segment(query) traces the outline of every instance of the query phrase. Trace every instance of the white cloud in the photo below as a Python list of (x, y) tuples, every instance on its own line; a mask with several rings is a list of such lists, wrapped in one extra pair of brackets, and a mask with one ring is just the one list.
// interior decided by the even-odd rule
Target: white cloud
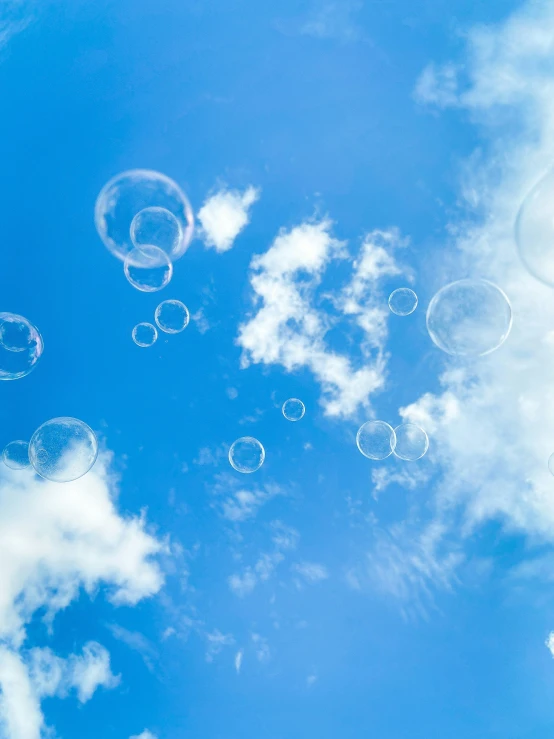
[(458, 101), (458, 78), (459, 70), (452, 64), (446, 64), (441, 67), (437, 67), (434, 63), (430, 63), (423, 71), (418, 79), (414, 93), (415, 99), (419, 102), (435, 106), (442, 108), (456, 105)]
[(129, 738), (131, 739), (158, 739), (156, 735), (149, 731), (150, 730), (145, 729), (145, 730), (138, 735), (136, 735)]
[(51, 625), (56, 613), (70, 604), (83, 591), (92, 594), (104, 586), (108, 599), (115, 604), (132, 604), (159, 591), (164, 580), (154, 557), (163, 550), (163, 545), (146, 531), (144, 517), (120, 517), (114, 505), (116, 482), (109, 473), (109, 455), (103, 453), (90, 473), (74, 483), (58, 484), (42, 481), (27, 470), (12, 472), (6, 469), (0, 472), (0, 636), (3, 643), (0, 653), (0, 720), (9, 739), (37, 739), (44, 727), (40, 704), (41, 695), (62, 695), (72, 687), (76, 689), (80, 702), (88, 700), (100, 684), (110, 688), (116, 683), (109, 667), (109, 655), (103, 647), (92, 642), (84, 646), (83, 656), (63, 659), (47, 649), (25, 650), (26, 626), (37, 612), (44, 612), (46, 621)]
[(223, 517), (232, 522), (241, 522), (254, 517), (262, 506), (278, 495), (282, 495), (282, 491), (279, 486), (272, 484), (267, 484), (264, 489), (255, 488), (252, 490), (247, 490), (241, 489), (228, 496), (221, 504), (221, 510)]
[(355, 13), (361, 9), (363, 3), (358, 0), (317, 0), (314, 4), (312, 11), (305, 20), (300, 23), (299, 28), (300, 34), (322, 39), (336, 39), (347, 42), (358, 40), (362, 35), (362, 30), (355, 21)]
[(236, 653), (234, 663), (237, 674), (240, 674), (244, 653), (245, 652), (241, 649)]
[(554, 659), (554, 632), (550, 632), (547, 639), (545, 643), (550, 652)]
[(225, 252), (232, 248), (234, 241), (239, 234), (248, 224), (250, 220), (250, 208), (259, 198), (260, 190), (250, 185), (244, 192), (224, 188), (209, 197), (198, 212), (198, 219), (201, 225), (201, 235), (207, 247), (215, 248), (219, 252)]
[(301, 562), (293, 565), (292, 569), (310, 583), (317, 583), (322, 581), (328, 579), (329, 575), (327, 569), (324, 565), (317, 563), (305, 562)]
[[(308, 368), (322, 386), (324, 411), (331, 416), (350, 416), (360, 408), (369, 406), (371, 394), (383, 388), (385, 377), (385, 362), (384, 347), (388, 309), (379, 286), (382, 280), (401, 273), (393, 258), (393, 251), (405, 243), (397, 231), (375, 231), (367, 235), (362, 244), (358, 258), (354, 260), (352, 279), (343, 289), (331, 294), (319, 294), (318, 287), (326, 271), (331, 269), (335, 260), (347, 258), (346, 245), (332, 236), (332, 221), (325, 220), (306, 222), (287, 231), (282, 229), (268, 251), (252, 260), (250, 281), (254, 292), (257, 311), (251, 319), (240, 327), (238, 341), (243, 350), (242, 367), (252, 363), (279, 364), (290, 372)], [(358, 368), (350, 357), (332, 350), (326, 342), (326, 334), (342, 320), (347, 320), (361, 331)], [(335, 307), (333, 312), (323, 309), (322, 298)]]
[(253, 591), (257, 583), (257, 578), (250, 568), (248, 568), (242, 573), (233, 573), (228, 579), (229, 588), (234, 593), (240, 597), (247, 595)]
[(252, 633), (252, 640), (256, 653), (257, 660), (261, 662), (267, 662), (270, 658), (271, 654), (268, 642), (266, 638), (257, 633)]
[(207, 641), (206, 661), (212, 662), (215, 656), (220, 653), (222, 649), (228, 646), (232, 646), (235, 642), (234, 637), (230, 634), (224, 634), (216, 628), (213, 632), (206, 632), (204, 635)]

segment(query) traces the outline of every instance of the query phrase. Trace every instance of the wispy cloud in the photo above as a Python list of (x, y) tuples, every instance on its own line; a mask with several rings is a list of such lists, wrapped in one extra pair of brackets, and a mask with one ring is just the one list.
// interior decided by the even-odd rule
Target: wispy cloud
[(363, 4), (358, 0), (315, 0), (308, 13), (300, 18), (281, 20), (277, 23), (278, 30), (289, 35), (299, 35), (308, 36), (319, 39), (332, 39), (344, 42), (353, 42), (365, 37), (363, 31), (355, 16), (361, 9)]
[(310, 562), (301, 562), (293, 565), (292, 570), (302, 577), (307, 583), (317, 583), (329, 578), (329, 574), (326, 567), (322, 564)]
[(236, 238), (250, 221), (250, 209), (260, 196), (260, 190), (250, 185), (244, 192), (224, 188), (213, 194), (207, 199), (199, 211), (197, 216), (201, 225), (200, 234), (206, 246), (212, 248), (221, 253), (231, 249)]

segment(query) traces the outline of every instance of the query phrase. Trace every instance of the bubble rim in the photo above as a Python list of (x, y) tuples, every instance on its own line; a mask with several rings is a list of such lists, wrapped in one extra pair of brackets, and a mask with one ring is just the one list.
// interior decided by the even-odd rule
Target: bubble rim
[[(162, 249), (154, 245), (143, 245), (140, 247), (134, 247), (126, 256), (124, 262), (124, 273), (127, 281), (132, 287), (140, 292), (149, 293), (153, 293), (161, 291), (170, 283), (173, 276), (173, 264), (167, 253)], [(140, 287), (136, 282), (131, 279), (129, 272), (129, 267), (133, 253), (146, 254), (148, 249), (155, 250), (164, 256), (167, 261), (165, 264), (153, 265), (156, 267), (164, 266), (168, 268), (168, 276), (166, 281), (159, 287)], [(137, 269), (141, 269), (141, 265), (134, 264), (133, 267)]]
[[(145, 321), (144, 322), (140, 322), (134, 326), (131, 333), (132, 339), (134, 344), (140, 348), (148, 348), (154, 345), (158, 339), (158, 332), (155, 325)], [(151, 344), (146, 344), (140, 343), (136, 341), (135, 334), (136, 329), (143, 326), (147, 326), (154, 330), (154, 339)]]
[[(259, 470), (263, 466), (265, 459), (266, 454), (264, 445), (260, 441), (254, 437), (250, 436), (245, 436), (237, 439), (232, 443), (229, 449), (228, 455), (228, 459), (231, 466), (234, 470), (242, 474), (251, 474)], [(236, 445), (240, 442), (252, 442), (252, 441), (259, 445), (262, 451), (260, 464), (254, 469), (250, 470), (246, 470), (238, 469), (235, 465), (232, 460), (232, 452)]]
[(399, 459), (406, 461), (417, 461), (422, 458), (426, 455), (429, 448), (429, 437), (426, 431), (421, 427), (419, 425), (412, 422), (408, 422), (399, 424), (398, 426), (394, 428), (395, 438), (398, 439), (397, 430), (403, 427), (410, 426), (416, 428), (424, 434), (425, 438), (425, 448), (421, 455), (415, 458), (403, 456), (403, 455), (397, 452), (397, 444), (395, 444), (395, 448), (392, 453)]
[[(31, 467), (31, 464), (29, 456), (29, 442), (19, 439), (9, 441), (3, 449), (1, 457), (4, 464), (8, 468), (16, 471), (20, 471)], [(14, 444), (25, 444), (27, 447), (27, 457), (28, 463), (23, 466), (19, 466), (15, 467), (7, 463), (6, 458), (6, 452), (8, 448)]]
[[(301, 420), (305, 416), (306, 408), (304, 402), (298, 398), (292, 397), (284, 401), (281, 409), (284, 417), (287, 421), (292, 422), (297, 422)], [(302, 410), (302, 415), (298, 418), (291, 418), (286, 415), (285, 411), (285, 407), (290, 401), (295, 401), (301, 404)]]
[[(358, 429), (356, 436), (356, 445), (359, 451), (364, 457), (373, 461), (381, 461), (391, 456), (396, 445), (396, 436), (394, 428), (386, 421), (378, 420), (370, 420), (363, 423)], [(360, 435), (363, 428), (370, 424), (374, 425), (378, 424), (386, 426), (390, 431), (390, 444), (391, 448), (388, 454), (383, 457), (377, 457), (370, 455), (363, 451), (360, 445)]]
[[(419, 303), (419, 299), (417, 294), (412, 288), (408, 287), (399, 287), (392, 291), (389, 296), (388, 301), (388, 306), (391, 313), (400, 317), (405, 317), (414, 313), (417, 308)], [(406, 312), (399, 312), (393, 309), (391, 305), (391, 298), (397, 293), (402, 291), (408, 291), (414, 296), (415, 300), (414, 306), (410, 311)]]
[[(167, 299), (160, 302), (156, 308), (154, 314), (154, 319), (157, 326), (161, 331), (165, 333), (174, 335), (180, 333), (185, 330), (188, 326), (190, 322), (190, 312), (187, 306), (181, 301), (177, 299)], [(164, 328), (158, 321), (159, 315), (159, 310), (164, 303), (178, 303), (184, 307), (186, 313), (187, 319), (185, 325), (180, 329), (176, 330)]]
[[(44, 349), (44, 341), (41, 333), (34, 323), (25, 317), (19, 314), (18, 314), (5, 311), (0, 313), (0, 322), (7, 316), (16, 318), (27, 324), (36, 334), (36, 342), (39, 347), (40, 345), (40, 352), (34, 362), (25, 370), (15, 373), (3, 374), (3, 371), (0, 367), (0, 381), (8, 381), (20, 379), (30, 374), (35, 368), (41, 359)], [(6, 351), (10, 351), (7, 348)]]
[[(97, 461), (99, 449), (97, 436), (90, 426), (83, 421), (77, 418), (64, 416), (50, 419), (46, 421), (37, 428), (29, 441), (29, 458), (34, 471), (42, 478), (48, 481), (59, 483), (73, 482), (81, 478), (89, 472)], [(84, 426), (90, 433), (94, 440), (94, 458), (87, 470), (71, 480), (60, 480), (45, 476), (37, 469), (33, 460), (34, 454), (32, 450), (35, 438), (44, 427), (51, 425), (57, 422), (68, 422), (66, 421), (76, 422), (80, 425)]]

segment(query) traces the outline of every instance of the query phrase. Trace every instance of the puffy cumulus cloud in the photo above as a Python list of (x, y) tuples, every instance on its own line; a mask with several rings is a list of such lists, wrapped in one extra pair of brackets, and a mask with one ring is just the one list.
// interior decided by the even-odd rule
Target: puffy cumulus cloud
[(260, 190), (250, 185), (244, 192), (223, 188), (209, 197), (199, 211), (197, 216), (201, 226), (200, 234), (206, 246), (211, 248), (215, 248), (217, 252), (224, 252), (231, 249), (236, 238), (239, 234), (250, 222), (250, 208), (259, 199)]
[(131, 739), (158, 739), (157, 736), (150, 731), (146, 729), (143, 731), (138, 735), (136, 735), (129, 738)]
[(554, 291), (532, 277), (525, 269), (517, 253), (514, 238), (514, 219), (523, 199), (554, 157), (554, 2), (530, 2), (500, 24), (470, 30), (467, 36), (467, 58), (462, 60), (465, 78), (460, 82), (455, 104), (469, 109), (483, 137), (480, 158), (472, 158), (465, 170), (462, 191), (473, 214), (472, 220), (452, 223), (457, 268), (448, 277), (478, 275), (496, 282), (511, 299), (514, 317), (512, 332), (503, 346), (492, 354), (471, 362), (457, 362), (444, 356), (446, 368), (441, 379), (442, 391), (426, 395), (400, 411), (404, 419), (421, 423), (431, 434), (431, 456), (441, 465), (442, 479), (437, 490), (440, 510), (463, 510), (466, 532), (490, 518), (502, 520), (507, 527), (540, 539), (554, 539), (554, 502), (552, 477), (546, 463), (554, 448), (554, 391), (550, 372), (554, 362)]
[(72, 483), (58, 484), (41, 480), (27, 470), (15, 472), (2, 469), (0, 481), (0, 718), (3, 734), (11, 739), (39, 739), (44, 723), (40, 705), (41, 698), (50, 695), (64, 695), (74, 688), (81, 703), (87, 701), (99, 686), (113, 687), (118, 680), (111, 673), (108, 653), (102, 646), (92, 642), (85, 645), (82, 656), (58, 657), (48, 649), (25, 649), (26, 626), (37, 612), (44, 612), (46, 620), (51, 624), (56, 613), (70, 604), (82, 590), (90, 594), (105, 586), (108, 598), (115, 604), (133, 604), (158, 592), (163, 583), (163, 576), (155, 558), (164, 546), (147, 531), (144, 517), (121, 517), (113, 504), (116, 482), (109, 472), (110, 457), (105, 452), (86, 476)]
[[(322, 387), (322, 405), (329, 416), (351, 416), (361, 407), (369, 407), (371, 394), (384, 388), (386, 357), (384, 349), (387, 333), (388, 310), (380, 288), (382, 280), (399, 275), (401, 271), (394, 259), (394, 250), (405, 243), (397, 231), (375, 231), (367, 235), (352, 266), (352, 276), (348, 283), (334, 292), (321, 294), (320, 287), (322, 278), (337, 260), (347, 258), (346, 244), (333, 236), (331, 220), (305, 222), (289, 230), (282, 230), (267, 251), (252, 260), (250, 281), (254, 293), (256, 313), (239, 328), (238, 344), (243, 348), (242, 364), (244, 368), (252, 363), (279, 364), (289, 372), (308, 368)], [(325, 335), (341, 321), (349, 322), (351, 328), (361, 332), (359, 357), (355, 359), (330, 348)]]

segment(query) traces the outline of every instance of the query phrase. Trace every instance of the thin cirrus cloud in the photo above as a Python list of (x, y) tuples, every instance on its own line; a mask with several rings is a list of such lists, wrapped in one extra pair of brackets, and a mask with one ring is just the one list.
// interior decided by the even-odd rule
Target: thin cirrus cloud
[[(242, 349), (242, 367), (252, 364), (279, 365), (289, 372), (307, 368), (321, 386), (322, 395), (321, 402), (326, 415), (338, 417), (350, 417), (360, 409), (369, 407), (371, 395), (383, 389), (386, 377), (386, 344), (388, 311), (382, 290), (383, 281), (403, 274), (395, 259), (395, 251), (407, 243), (396, 230), (370, 232), (364, 239), (353, 262), (351, 278), (343, 287), (331, 293), (322, 293), (320, 286), (324, 276), (338, 261), (348, 259), (346, 243), (337, 239), (332, 233), (333, 223), (328, 219), (303, 222), (289, 230), (282, 229), (266, 252), (254, 257), (251, 263), (250, 283), (253, 293), (254, 314), (239, 329), (237, 342)], [(343, 322), (349, 323), (349, 330), (359, 332), (359, 357), (333, 351), (326, 338), (329, 329)], [(322, 307), (324, 297), (329, 308)]]
[[(554, 394), (550, 370), (554, 363), (554, 291), (533, 278), (525, 269), (517, 253), (514, 238), (514, 220), (522, 200), (544, 172), (545, 163), (554, 161), (554, 83), (551, 61), (554, 50), (554, 3), (528, 3), (502, 23), (474, 28), (467, 33), (465, 58), (442, 66), (426, 67), (416, 87), (416, 97), (426, 103), (467, 109), (483, 140), (480, 157), (472, 157), (464, 169), (460, 194), (478, 218), (468, 222), (462, 218), (450, 224), (454, 242), (446, 280), (469, 275), (484, 277), (498, 284), (509, 296), (515, 317), (512, 332), (501, 349), (468, 365), (445, 355), (440, 392), (427, 392), (400, 411), (403, 418), (424, 426), (432, 439), (430, 453), (442, 471), (434, 492), (438, 511), (462, 511), (463, 521), (456, 527), (465, 537), (486, 521), (501, 520), (507, 530), (526, 534), (531, 542), (554, 541), (554, 501), (547, 459), (554, 450)], [(456, 569), (438, 567), (434, 551), (440, 543), (434, 538), (432, 548), (427, 547), (423, 579), (441, 579)], [(435, 535), (446, 540), (453, 534), (445, 513), (437, 514)], [(393, 586), (400, 594), (423, 574), (410, 572)], [(398, 571), (396, 544), (386, 552)]]
[(219, 253), (225, 252), (231, 249), (237, 237), (250, 221), (250, 211), (253, 204), (259, 199), (260, 190), (250, 185), (242, 192), (238, 190), (223, 188), (208, 197), (198, 212), (197, 217), (201, 226), (200, 235), (207, 247), (215, 249)]
[(31, 471), (2, 471), (0, 481), (0, 633), (3, 644), (0, 654), (0, 723), (10, 739), (38, 739), (46, 729), (41, 708), (42, 698), (49, 696), (65, 697), (75, 690), (80, 703), (89, 700), (99, 686), (112, 689), (120, 680), (111, 673), (108, 651), (100, 644), (89, 642), (83, 648), (82, 655), (58, 656), (48, 648), (24, 649), (26, 627), (36, 613), (44, 611), (47, 623), (52, 626), (57, 612), (67, 607), (83, 591), (92, 593), (102, 586), (112, 603), (132, 605), (158, 592), (163, 584), (163, 575), (155, 558), (164, 550), (163, 544), (146, 531), (144, 518), (121, 517), (113, 504), (116, 482), (109, 470), (110, 454), (103, 453), (92, 470), (80, 480), (62, 485), (39, 480)]

